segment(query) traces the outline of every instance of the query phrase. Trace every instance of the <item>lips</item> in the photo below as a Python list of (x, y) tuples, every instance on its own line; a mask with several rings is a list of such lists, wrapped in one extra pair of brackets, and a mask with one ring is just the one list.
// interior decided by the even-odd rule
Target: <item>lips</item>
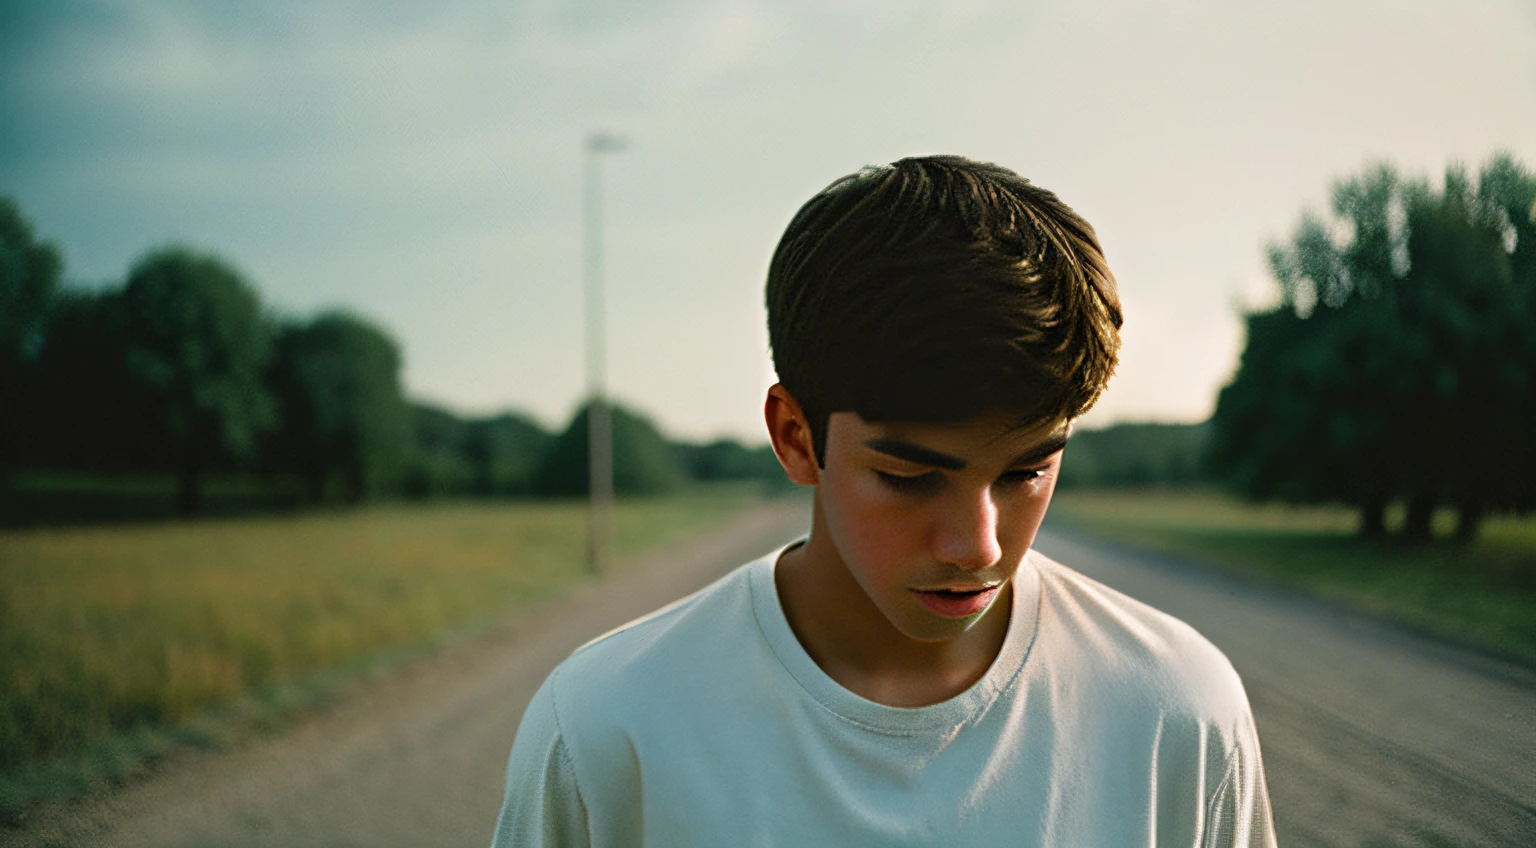
[(1001, 584), (982, 587), (949, 587), (911, 590), (921, 604), (931, 612), (946, 618), (966, 618), (977, 614), (987, 609), (1001, 588)]

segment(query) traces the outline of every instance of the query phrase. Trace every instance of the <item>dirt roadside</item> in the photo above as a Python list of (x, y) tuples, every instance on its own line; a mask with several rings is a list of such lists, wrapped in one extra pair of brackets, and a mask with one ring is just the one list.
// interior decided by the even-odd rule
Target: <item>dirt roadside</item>
[(448, 648), (391, 676), (359, 686), (333, 708), (281, 733), (227, 751), (191, 752), (176, 757), (152, 777), (113, 794), (39, 815), (27, 832), (0, 831), (0, 843), (27, 846), (469, 846), (489, 844), (502, 793), (506, 755), (524, 706), (550, 669), (584, 641), (703, 586), (733, 568), (793, 539), (808, 527), (808, 508), (800, 501), (757, 506), (694, 542), (643, 557), (607, 578), (582, 585), (568, 595), (531, 610), (481, 638)]

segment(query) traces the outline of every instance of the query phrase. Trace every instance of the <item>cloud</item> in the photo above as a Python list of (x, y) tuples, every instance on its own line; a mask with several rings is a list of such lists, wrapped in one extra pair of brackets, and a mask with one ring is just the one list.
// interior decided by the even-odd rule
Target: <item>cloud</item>
[[(402, 335), (413, 385), (455, 402), (483, 406), (524, 397), (553, 418), (580, 392), (567, 375), (518, 383), (515, 363), (577, 358), (580, 139), (596, 127), (623, 132), (636, 142), (608, 168), (617, 339), (644, 346), (647, 332), (664, 327), (651, 365), (615, 365), (622, 392), (702, 416), (706, 398), (738, 391), (729, 374), (760, 358), (760, 277), (779, 230), (808, 194), (856, 167), (921, 152), (959, 152), (1008, 164), (1054, 189), (1096, 223), (1123, 286), (1131, 319), (1124, 367), (1102, 411), (1195, 416), (1206, 406), (1238, 340), (1230, 289), (1267, 290), (1260, 248), (1324, 195), (1328, 180), (1375, 156), (1437, 171), (1451, 154), (1477, 162), (1492, 149), (1536, 137), (1533, 79), (1508, 70), (1533, 67), (1532, 17), (1512, 0), (1489, 0), (1453, 17), (1427, 5), (1299, 3), (1261, 7), (1179, 0), (1092, 0), (1092, 6), (977, 0), (821, 3), (810, 0), (526, 0), (517, 3), (297, 2), (14, 1), (0, 6), (0, 190), (15, 193), (43, 232), (64, 244), (73, 274), (106, 279), (155, 242), (177, 238), (220, 250), (251, 270), (271, 300), (296, 308), (341, 301), (377, 315)], [(690, 340), (689, 323), (712, 329)]]

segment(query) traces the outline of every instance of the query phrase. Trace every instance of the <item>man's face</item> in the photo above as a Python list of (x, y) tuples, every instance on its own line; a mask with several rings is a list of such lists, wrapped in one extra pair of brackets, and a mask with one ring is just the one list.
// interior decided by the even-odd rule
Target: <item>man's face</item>
[(817, 497), (829, 534), (844, 565), (871, 602), (898, 631), (917, 641), (944, 641), (960, 635), (984, 617), (1021, 564), (1036, 535), (1052, 495), (1069, 426), (1059, 421), (1019, 430), (1003, 415), (991, 415), (958, 424), (869, 423), (853, 412), (837, 412), (829, 416), (824, 468), (820, 471)]

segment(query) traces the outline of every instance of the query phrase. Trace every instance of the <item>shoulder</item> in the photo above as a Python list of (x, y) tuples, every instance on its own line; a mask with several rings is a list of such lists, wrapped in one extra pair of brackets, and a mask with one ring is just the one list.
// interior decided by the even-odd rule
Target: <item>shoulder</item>
[(639, 822), (639, 787), (642, 765), (675, 758), (678, 747), (729, 728), (723, 726), (749, 713), (758, 683), (767, 676), (756, 672), (753, 638), (760, 642), (752, 601), (751, 569), (764, 565), (761, 560), (738, 568), (706, 588), (622, 626), (578, 648), (547, 677), (535, 702), (544, 715), (531, 720), (556, 734), (570, 774), (588, 810), (601, 810), (603, 822)]
[(553, 706), (568, 733), (573, 727), (620, 726), (628, 715), (641, 714), (658, 699), (676, 698), (691, 687), (707, 683), (711, 674), (740, 652), (740, 643), (757, 633), (751, 595), (750, 570), (763, 564), (761, 560), (739, 567), (703, 589), (623, 625), (581, 646), (557, 667), (546, 682)]
[(1162, 705), (1210, 719), (1233, 719), (1249, 714), (1248, 701), (1239, 676), (1224, 653), (1190, 625), (1036, 552), (1030, 554), (1041, 574), (1041, 625), (1057, 643), (1065, 643), (1074, 663), (1091, 663), (1105, 681), (1122, 689), (1133, 687)]

